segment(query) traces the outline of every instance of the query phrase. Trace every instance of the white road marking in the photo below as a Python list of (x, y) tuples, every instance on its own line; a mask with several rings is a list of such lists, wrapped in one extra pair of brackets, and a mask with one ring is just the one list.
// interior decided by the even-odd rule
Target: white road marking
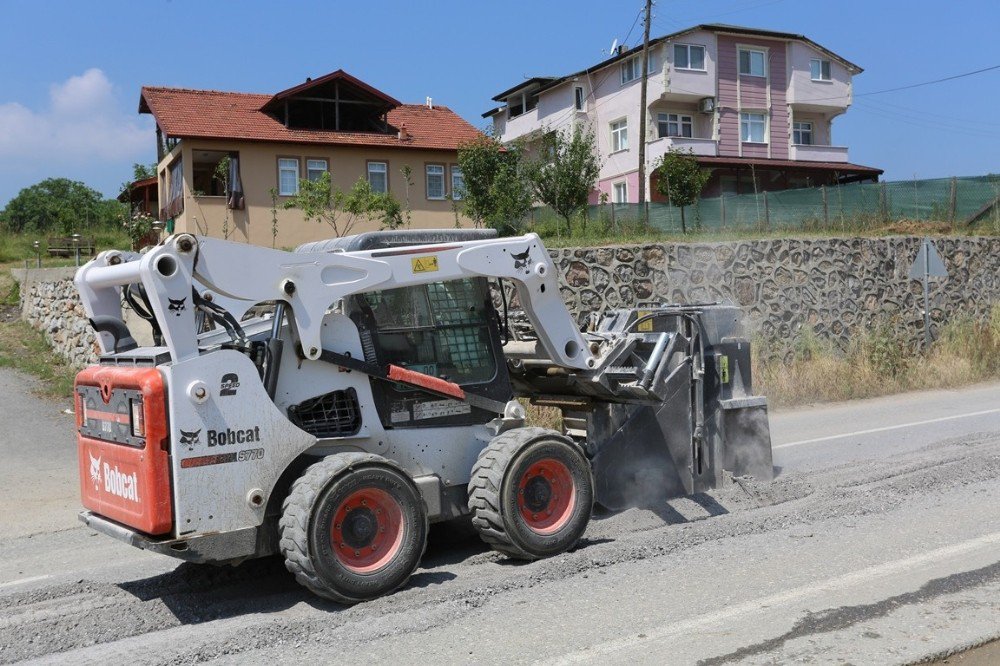
[(872, 566), (812, 584), (805, 585), (766, 597), (754, 599), (714, 612), (704, 614), (683, 621), (643, 630), (643, 638), (632, 636), (594, 645), (588, 649), (566, 654), (548, 663), (565, 664), (597, 661), (597, 658), (639, 646), (648, 647), (653, 642), (704, 631), (711, 627), (751, 614), (759, 614), (762, 609), (791, 603), (821, 593), (826, 593), (869, 584), (878, 579), (905, 572), (918, 567), (943, 561), (984, 547), (1000, 544), (1000, 532), (995, 532), (974, 539), (940, 548), (907, 558)]
[(52, 575), (40, 575), (38, 576), (30, 577), (9, 582), (0, 584), (0, 588), (2, 588), (34, 582), (47, 579), (52, 577)]
[(1000, 413), (1000, 409), (992, 409), (975, 412), (949, 416), (913, 422), (858, 431), (842, 434), (834, 435), (799, 441), (772, 446), (772, 450), (851, 437), (923, 425), (996, 413)]

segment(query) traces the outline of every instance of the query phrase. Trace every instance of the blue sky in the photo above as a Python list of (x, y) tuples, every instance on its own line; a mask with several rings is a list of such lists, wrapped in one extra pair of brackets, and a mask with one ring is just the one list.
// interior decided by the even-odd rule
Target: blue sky
[[(155, 157), (153, 121), (136, 113), (140, 86), (159, 85), (272, 93), (340, 67), (405, 102), (422, 102), (427, 95), (479, 126), (494, 94), (528, 76), (565, 74), (602, 60), (614, 38), (631, 46), (641, 41), (641, 25), (635, 21), (642, 0), (506, 0), (500, 3), (465, 0), (306, 1), (108, 0), (86, 2), (64, 0), (5, 0), (0, 13), (0, 207), (24, 187), (50, 176), (70, 176), (112, 196), (129, 176), (132, 162), (152, 162)], [(884, 168), (889, 180), (1000, 172), (1000, 70), (931, 86), (871, 97), (860, 94), (925, 81), (1000, 64), (1000, 3), (996, 0), (841, 0), (833, 3), (792, 0), (657, 0), (651, 29), (654, 37), (702, 22), (720, 22), (802, 33), (866, 69), (855, 81), (856, 105), (833, 125), (835, 143), (849, 146), (851, 161)]]

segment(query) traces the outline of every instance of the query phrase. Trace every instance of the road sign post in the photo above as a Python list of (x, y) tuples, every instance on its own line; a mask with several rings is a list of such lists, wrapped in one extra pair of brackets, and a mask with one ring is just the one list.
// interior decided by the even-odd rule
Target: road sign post
[(925, 350), (929, 348), (931, 343), (930, 323), (929, 282), (930, 277), (947, 277), (948, 273), (943, 261), (934, 244), (929, 237), (922, 240), (920, 248), (909, 272), (909, 279), (922, 280), (923, 292), (924, 346)]

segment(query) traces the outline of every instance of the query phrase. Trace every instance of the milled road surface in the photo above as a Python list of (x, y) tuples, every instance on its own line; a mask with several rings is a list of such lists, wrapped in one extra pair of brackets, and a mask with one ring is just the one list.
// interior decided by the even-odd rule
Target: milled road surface
[(368, 663), (789, 663), (911, 663), (1000, 637), (1000, 384), (953, 391), (929, 392), (771, 414), (777, 480), (767, 485), (741, 479), (730, 487), (660, 507), (597, 517), (574, 552), (528, 564), (511, 562), (470, 541), (453, 548), (434, 543), (409, 586), (392, 596), (346, 609), (311, 598), (274, 559), (223, 569), (188, 565), (134, 549), (77, 524), (78, 496), (72, 417), (60, 411), (69, 406), (30, 397), (26, 378), (0, 368), (0, 583), (0, 662), (30, 659), (55, 663), (259, 663), (357, 661)]

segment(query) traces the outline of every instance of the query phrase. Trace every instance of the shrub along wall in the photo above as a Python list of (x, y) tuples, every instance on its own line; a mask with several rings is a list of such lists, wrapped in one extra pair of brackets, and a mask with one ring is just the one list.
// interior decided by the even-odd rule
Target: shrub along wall
[[(917, 346), (922, 338), (922, 285), (907, 276), (922, 239), (915, 237), (750, 240), (716, 243), (678, 243), (592, 248), (568, 248), (549, 251), (559, 271), (562, 295), (572, 314), (583, 324), (591, 311), (658, 303), (733, 302), (743, 307), (751, 333), (761, 336), (771, 349), (789, 351), (804, 326), (845, 350), (856, 333), (889, 326), (896, 337)], [(993, 303), (1000, 302), (1000, 238), (976, 237), (939, 237), (934, 240), (945, 261), (950, 277), (931, 281), (932, 333), (942, 323), (957, 314), (986, 319)], [(79, 367), (95, 359), (94, 340), (72, 281), (73, 268), (21, 272), (22, 318), (43, 331), (57, 352)], [(525, 330), (523, 318), (515, 318), (519, 330)]]

